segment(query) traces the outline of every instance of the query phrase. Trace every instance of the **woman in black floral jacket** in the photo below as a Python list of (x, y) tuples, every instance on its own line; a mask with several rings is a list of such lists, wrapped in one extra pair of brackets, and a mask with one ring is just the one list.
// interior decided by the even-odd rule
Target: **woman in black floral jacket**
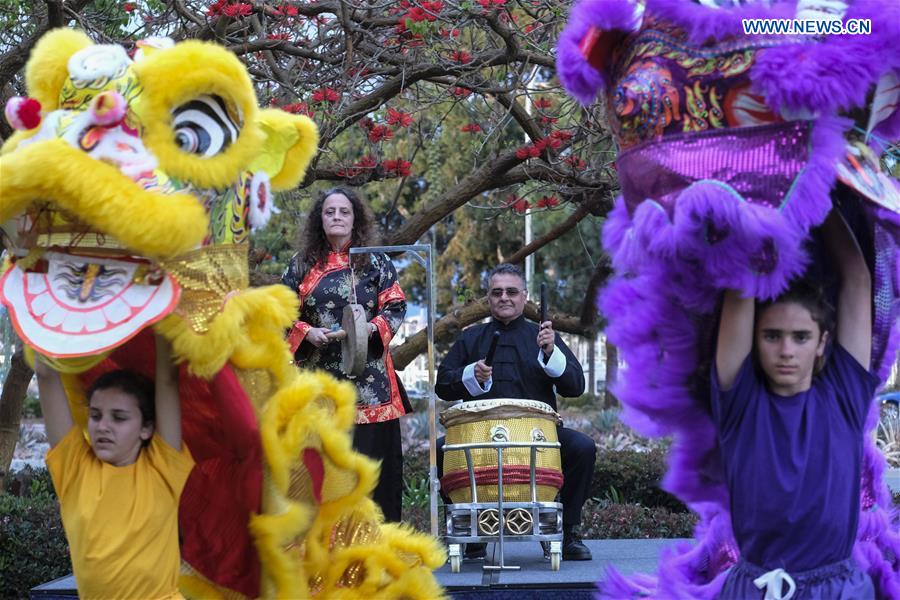
[(349, 255), (349, 248), (374, 245), (374, 220), (370, 211), (352, 189), (337, 187), (320, 194), (310, 213), (301, 248), (291, 259), (281, 281), (299, 295), (301, 305), (299, 317), (288, 334), (288, 340), (297, 365), (306, 369), (323, 369), (338, 378), (347, 379), (342, 369), (341, 344), (330, 341), (326, 334), (340, 328), (343, 308), (351, 301), (350, 286), (355, 283), (357, 303), (363, 306), (368, 322), (369, 340), (365, 371), (352, 380), (357, 389), (357, 417), (353, 443), (355, 450), (382, 462), (380, 478), (372, 496), (388, 521), (400, 521), (402, 488), (402, 454), (399, 418), (407, 412), (404, 392), (395, 374), (388, 346), (405, 317), (406, 301), (391, 260), (383, 253)]

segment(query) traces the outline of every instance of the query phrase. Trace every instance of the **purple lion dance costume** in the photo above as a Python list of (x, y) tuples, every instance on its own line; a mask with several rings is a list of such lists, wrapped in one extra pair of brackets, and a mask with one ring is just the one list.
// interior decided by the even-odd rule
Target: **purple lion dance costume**
[[(866, 143), (878, 151), (879, 140), (900, 138), (900, 1), (885, 0), (579, 0), (558, 45), (558, 73), (568, 91), (586, 105), (605, 92), (609, 122), (620, 148), (618, 167), (622, 193), (605, 224), (603, 240), (616, 272), (600, 299), (609, 337), (621, 350), (627, 367), (617, 392), (623, 404), (623, 419), (642, 434), (674, 438), (664, 485), (700, 516), (695, 543), (672, 546), (661, 557), (658, 575), (625, 577), (611, 569), (601, 587), (608, 597), (715, 598), (739, 552), (730, 526), (729, 499), (709, 406), (708, 369), (713, 356), (717, 306), (722, 290), (731, 288), (764, 300), (778, 296), (792, 279), (810, 271), (825, 280), (828, 268), (812, 230), (827, 217), (835, 193), (864, 251), (873, 276), (873, 372), (886, 379), (900, 343), (900, 260), (900, 220), (897, 184), (879, 170)], [(870, 436), (866, 436), (861, 487), (861, 516), (852, 558), (871, 576), (880, 597), (900, 598), (900, 547), (889, 490), (881, 481), (885, 462)], [(794, 36), (744, 36), (742, 18), (871, 19), (870, 35)], [(875, 428), (880, 410), (873, 403), (866, 429)]]

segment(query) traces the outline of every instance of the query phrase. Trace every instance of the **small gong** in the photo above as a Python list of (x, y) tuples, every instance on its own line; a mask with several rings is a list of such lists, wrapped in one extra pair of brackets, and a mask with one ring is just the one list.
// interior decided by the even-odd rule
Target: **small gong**
[(347, 377), (357, 377), (363, 374), (366, 364), (369, 332), (368, 325), (362, 305), (352, 303), (344, 306), (342, 318), (342, 328), (347, 335), (341, 339), (342, 361), (342, 368)]

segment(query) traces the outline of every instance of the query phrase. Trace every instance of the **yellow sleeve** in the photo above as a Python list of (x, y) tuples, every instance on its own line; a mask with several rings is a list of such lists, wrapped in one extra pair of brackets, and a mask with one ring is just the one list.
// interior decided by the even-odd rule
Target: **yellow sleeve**
[(46, 456), (46, 464), (58, 496), (61, 501), (65, 499), (73, 481), (79, 476), (79, 470), (92, 450), (83, 433), (81, 427), (76, 424), (72, 427), (58, 444), (49, 450)]
[(146, 449), (148, 458), (153, 467), (163, 478), (175, 498), (179, 498), (188, 477), (195, 464), (187, 445), (182, 442), (180, 451), (173, 448), (158, 435), (154, 433), (150, 445)]

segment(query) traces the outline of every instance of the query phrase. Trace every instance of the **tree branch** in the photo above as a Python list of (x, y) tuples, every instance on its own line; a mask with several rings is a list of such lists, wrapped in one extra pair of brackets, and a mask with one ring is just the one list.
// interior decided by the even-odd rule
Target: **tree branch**
[(509, 151), (499, 156), (471, 174), (456, 185), (442, 194), (436, 199), (419, 210), (390, 236), (390, 244), (409, 244), (414, 243), (434, 224), (481, 192), (495, 187), (495, 179), (523, 160), (516, 157), (515, 151)]
[(586, 216), (590, 213), (595, 206), (599, 206), (602, 201), (600, 196), (597, 195), (584, 202), (578, 204), (577, 209), (564, 221), (555, 227), (550, 231), (522, 248), (506, 260), (507, 262), (515, 264), (523, 262), (526, 257), (571, 230)]
[[(33, 34), (16, 46), (0, 55), (0, 88), (11, 82), (14, 77), (25, 65), (32, 49), (39, 39), (52, 28), (58, 26), (54, 24), (58, 18), (60, 25), (65, 25), (66, 21), (61, 14), (55, 16), (50, 9), (50, 2), (48, 2), (48, 19), (36, 28)], [(80, 10), (92, 0), (73, 0), (66, 8), (75, 11)], [(63, 7), (62, 2), (51, 2), (58, 7), (61, 13)]]

